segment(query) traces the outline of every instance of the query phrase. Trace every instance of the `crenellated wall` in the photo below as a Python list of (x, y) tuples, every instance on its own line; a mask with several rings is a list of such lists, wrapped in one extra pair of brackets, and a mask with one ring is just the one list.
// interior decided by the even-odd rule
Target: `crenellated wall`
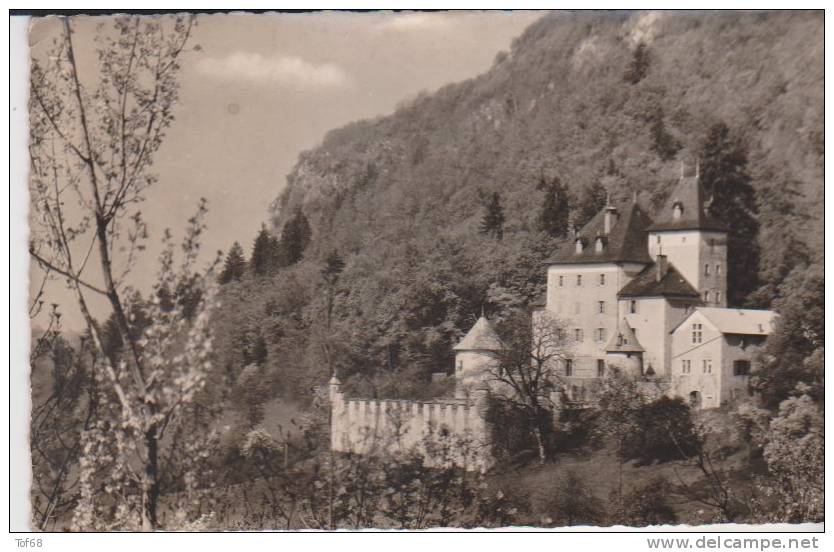
[(331, 381), (331, 450), (364, 454), (376, 452), (393, 453), (415, 451), (424, 455), (428, 464), (448, 461), (471, 470), (485, 469), (489, 463), (487, 431), (479, 402), (463, 399), (443, 399), (431, 401), (415, 401), (380, 399), (346, 398)]

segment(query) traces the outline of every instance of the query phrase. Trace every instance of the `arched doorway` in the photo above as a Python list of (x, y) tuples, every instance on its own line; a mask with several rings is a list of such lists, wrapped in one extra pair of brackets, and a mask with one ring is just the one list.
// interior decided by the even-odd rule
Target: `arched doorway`
[(694, 409), (700, 409), (701, 405), (701, 396), (700, 392), (696, 391), (692, 391), (689, 395), (689, 400), (690, 406)]

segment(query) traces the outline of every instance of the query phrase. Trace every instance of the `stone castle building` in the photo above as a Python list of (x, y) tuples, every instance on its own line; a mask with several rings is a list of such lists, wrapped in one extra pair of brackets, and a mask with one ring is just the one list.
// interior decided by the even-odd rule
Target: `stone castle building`
[(607, 205), (550, 258), (547, 263), (547, 294), (541, 310), (563, 323), (574, 343), (572, 358), (564, 360), (561, 373), (571, 384), (568, 389), (583, 391), (594, 379), (604, 377), (610, 366), (617, 366), (636, 376), (654, 375), (668, 381), (670, 394), (687, 398), (698, 408), (718, 407), (747, 390), (749, 368), (765, 337), (770, 333), (775, 317), (774, 312), (726, 308), (727, 288), (727, 226), (708, 215), (708, 205), (698, 176), (682, 176), (653, 222), (633, 200)]
[[(534, 311), (534, 319), (545, 314), (558, 321), (571, 345), (571, 354), (556, 366), (572, 399), (581, 403), (613, 366), (635, 377), (648, 377), (665, 382), (669, 395), (684, 397), (694, 408), (716, 408), (747, 392), (752, 363), (774, 325), (775, 312), (727, 308), (727, 226), (708, 215), (708, 206), (698, 176), (682, 176), (654, 221), (633, 200), (606, 203), (602, 210), (580, 229), (571, 231), (569, 238), (546, 263), (547, 287), (545, 299)], [(484, 452), (488, 446), (488, 429), (483, 417), (483, 395), (501, 341), (483, 315), (455, 348), (455, 398), (428, 402), (382, 401), (343, 398), (336, 379), (331, 384), (333, 450), (367, 450), (368, 435), (380, 435), (387, 426), (390, 430), (392, 413), (406, 413), (409, 421), (398, 442), (412, 446), (419, 444), (431, 428), (443, 426), (456, 435), (466, 435)], [(476, 464), (482, 467), (489, 463), (487, 451)]]

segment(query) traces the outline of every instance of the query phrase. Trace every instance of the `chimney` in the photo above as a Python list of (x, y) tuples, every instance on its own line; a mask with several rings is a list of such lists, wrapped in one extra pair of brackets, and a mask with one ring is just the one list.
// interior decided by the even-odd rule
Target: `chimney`
[(606, 205), (604, 213), (604, 234), (608, 235), (616, 222), (618, 217), (618, 213), (616, 208), (609, 204), (610, 205)]
[(339, 380), (334, 370), (334, 372), (329, 382), (329, 396), (331, 403), (332, 403), (341, 399), (341, 384)]
[(656, 263), (657, 265), (657, 272), (656, 270), (657, 277), (657, 281), (661, 281), (666, 275), (668, 271), (668, 263), (666, 255), (657, 255)]

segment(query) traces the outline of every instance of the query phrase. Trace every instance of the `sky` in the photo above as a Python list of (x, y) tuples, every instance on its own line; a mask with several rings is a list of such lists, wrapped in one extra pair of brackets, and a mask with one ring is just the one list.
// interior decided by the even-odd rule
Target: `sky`
[[(326, 132), (352, 121), (393, 113), (397, 105), (424, 91), (431, 92), (448, 83), (460, 81), (487, 71), (499, 51), (509, 50), (512, 39), (542, 15), (538, 12), (466, 12), (434, 13), (342, 13), (200, 16), (190, 44), (201, 46), (188, 51), (182, 61), (180, 99), (175, 111), (175, 120), (155, 158), (153, 170), (160, 179), (147, 193), (142, 212), (151, 232), (147, 252), (130, 277), (130, 284), (147, 291), (156, 271), (159, 238), (168, 226), (177, 235), (202, 196), (206, 198), (210, 209), (203, 244), (205, 252), (226, 251), (237, 240), (248, 254), (257, 231), (267, 218), (267, 207), (279, 194), (299, 154), (320, 144)], [(74, 19), (76, 50), (82, 81), (95, 78), (97, 59), (92, 38), (102, 18)], [(63, 282), (55, 281), (47, 289), (48, 301), (60, 304), (65, 327), (79, 329), (84, 325)], [(31, 56), (43, 56), (60, 29), (55, 20), (34, 20), (30, 28)], [(94, 315), (102, 317), (109, 315), (104, 300), (92, 298)], [(39, 272), (34, 268), (29, 289), (40, 285)]]

